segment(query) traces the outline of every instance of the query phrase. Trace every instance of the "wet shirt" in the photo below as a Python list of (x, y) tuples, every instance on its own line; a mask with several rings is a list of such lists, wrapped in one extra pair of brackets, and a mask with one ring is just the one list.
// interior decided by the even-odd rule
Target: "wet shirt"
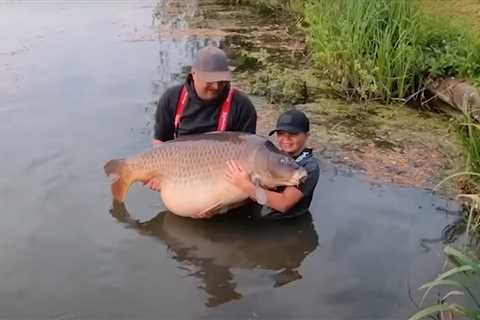
[(304, 195), (295, 205), (286, 212), (271, 211), (264, 217), (278, 219), (290, 218), (309, 213), (309, 209), (313, 196), (314, 190), (318, 182), (320, 170), (319, 167), (318, 160), (314, 157), (312, 149), (305, 148), (298, 156), (294, 158), (297, 163), (307, 170), (307, 177), (301, 185), (297, 187)]
[[(191, 77), (190, 75), (185, 83), (188, 93), (188, 99), (177, 132), (178, 136), (216, 131), (221, 107), (229, 92), (230, 85), (227, 85), (217, 98), (211, 101), (204, 101), (199, 98), (194, 89)], [(155, 115), (154, 138), (158, 140), (165, 141), (174, 139), (174, 120), (177, 102), (179, 98), (182, 85), (178, 85), (170, 88), (163, 94), (159, 101)], [(227, 122), (226, 131), (236, 131), (256, 133), (257, 115), (255, 108), (245, 93), (235, 89)]]

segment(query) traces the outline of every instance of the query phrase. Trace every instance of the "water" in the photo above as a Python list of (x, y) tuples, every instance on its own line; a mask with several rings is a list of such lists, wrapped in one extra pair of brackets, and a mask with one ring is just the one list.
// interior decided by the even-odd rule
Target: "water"
[[(108, 181), (103, 173), (103, 165), (107, 160), (134, 154), (150, 146), (152, 119), (156, 101), (167, 86), (179, 80), (197, 50), (209, 43), (219, 43), (220, 37), (169, 37), (168, 32), (156, 33), (151, 23), (156, 3), (148, 1), (101, 2), (79, 1), (5, 1), (0, 3), (0, 151), (0, 207), (3, 220), (0, 226), (0, 318), (71, 319), (95, 318), (152, 319), (249, 318), (404, 319), (416, 310), (408, 295), (408, 288), (412, 287), (414, 298), (419, 299), (418, 286), (436, 275), (444, 261), (441, 242), (427, 240), (439, 238), (441, 228), (455, 219), (442, 209), (457, 210), (457, 206), (424, 190), (372, 185), (357, 176), (338, 172), (327, 165), (322, 165), (322, 173), (312, 205), (312, 216), (289, 223), (265, 223), (236, 216), (208, 221), (193, 221), (162, 213), (162, 205), (156, 194), (136, 185), (129, 195), (128, 208), (112, 208)], [(189, 27), (185, 19), (198, 13), (196, 2), (178, 1), (183, 16), (167, 10), (166, 2), (159, 6), (159, 16), (154, 25), (164, 30)]]

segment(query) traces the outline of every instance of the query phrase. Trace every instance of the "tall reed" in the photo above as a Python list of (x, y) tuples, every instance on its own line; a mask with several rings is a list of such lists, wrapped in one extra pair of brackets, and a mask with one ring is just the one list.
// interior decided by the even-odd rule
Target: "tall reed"
[(419, 89), (424, 78), (431, 73), (438, 75), (450, 75), (463, 74), (476, 77), (480, 74), (480, 47), (462, 31), (449, 26), (447, 22), (438, 20), (425, 16), (413, 0), (364, 0), (360, 1), (342, 0), (309, 0), (305, 5), (305, 18), (308, 40), (316, 63), (340, 94), (347, 98), (376, 99), (386, 102), (394, 100), (403, 100)]
[[(425, 289), (424, 299), (433, 288), (447, 287), (449, 291), (435, 304), (417, 312), (408, 320), (417, 320), (439, 314), (440, 319), (446, 318), (448, 313), (451, 320), (455, 314), (468, 319), (480, 320), (480, 262), (477, 250), (472, 250), (471, 244), (478, 238), (480, 231), (480, 125), (473, 123), (472, 118), (467, 116), (465, 122), (461, 124), (460, 133), (466, 152), (466, 171), (455, 174), (445, 179), (437, 185), (436, 189), (446, 181), (461, 176), (468, 176), (472, 193), (457, 195), (468, 203), (468, 211), (466, 215), (466, 232), (467, 246), (461, 250), (448, 245), (444, 250), (452, 269), (439, 275), (432, 281), (423, 285), (419, 289)], [(464, 297), (463, 303), (452, 302), (451, 299), (456, 296)]]

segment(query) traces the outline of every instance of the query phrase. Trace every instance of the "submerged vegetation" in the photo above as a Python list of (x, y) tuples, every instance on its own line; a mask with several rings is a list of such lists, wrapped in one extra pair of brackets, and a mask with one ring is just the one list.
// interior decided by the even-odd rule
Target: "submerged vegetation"
[(272, 56), (263, 48), (258, 51), (241, 50), (238, 60), (242, 62), (240, 62), (239, 70), (246, 69), (253, 69), (258, 70), (247, 78), (250, 83), (250, 93), (265, 96), (270, 103), (285, 104), (291, 105), (294, 104), (303, 104), (313, 101), (317, 94), (322, 88), (322, 83), (313, 70), (309, 69), (295, 69), (290, 66), (284, 66), (277, 62), (273, 62)]

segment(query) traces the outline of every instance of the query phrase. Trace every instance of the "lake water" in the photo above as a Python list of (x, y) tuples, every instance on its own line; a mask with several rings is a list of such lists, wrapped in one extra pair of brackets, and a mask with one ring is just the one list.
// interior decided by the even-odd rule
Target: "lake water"
[(177, 2), (183, 16), (167, 11), (167, 3), (159, 3), (160, 20), (151, 20), (156, 4), (152, 1), (0, 1), (0, 168), (0, 207), (3, 218), (0, 229), (0, 319), (200, 319), (204, 318), (235, 319), (404, 319), (417, 310), (409, 297), (409, 287), (417, 302), (422, 294), (416, 289), (439, 272), (444, 261), (441, 242), (428, 240), (440, 237), (441, 230), (456, 218), (447, 212), (459, 211), (456, 204), (424, 190), (368, 183), (359, 176), (339, 171), (325, 162), (311, 208), (312, 216), (288, 222), (269, 223), (236, 215), (207, 221), (183, 219), (164, 212), (158, 195), (140, 186), (134, 186), (129, 195), (128, 208), (112, 208), (109, 181), (102, 172), (106, 160), (135, 154), (150, 147), (155, 103), (166, 87), (178, 81), (197, 50), (209, 43), (218, 43), (222, 39), (188, 35), (172, 37), (156, 31), (161, 23), (164, 30), (183, 28), (188, 30), (188, 17), (199, 12), (194, 0)]

